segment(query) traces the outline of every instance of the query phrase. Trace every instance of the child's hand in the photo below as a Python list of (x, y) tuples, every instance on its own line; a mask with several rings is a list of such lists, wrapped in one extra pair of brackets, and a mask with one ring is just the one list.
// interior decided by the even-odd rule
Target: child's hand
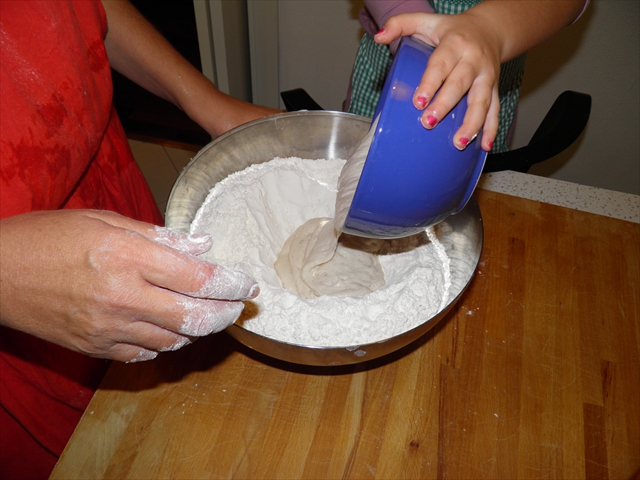
[(400, 37), (410, 35), (436, 48), (431, 56), (420, 84), (414, 94), (413, 101), (416, 108), (423, 110), (422, 123), (428, 129), (434, 128), (467, 93), (468, 108), (463, 123), (454, 136), (454, 145), (462, 151), (483, 129), (481, 141), (483, 150), (490, 151), (497, 133), (500, 106), (498, 94), (498, 85), (501, 55), (499, 38), (468, 11), (458, 15), (443, 15), (419, 13), (398, 15), (389, 19), (382, 30), (375, 36), (375, 42), (387, 44)]

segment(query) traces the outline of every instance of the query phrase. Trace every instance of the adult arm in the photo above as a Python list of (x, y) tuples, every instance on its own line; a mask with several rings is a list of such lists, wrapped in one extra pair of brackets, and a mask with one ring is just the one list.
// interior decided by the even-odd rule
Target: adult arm
[(499, 107), (498, 88), (500, 64), (514, 58), (549, 39), (573, 22), (584, 9), (585, 0), (520, 0), (516, 1), (494, 0), (485, 0), (460, 15), (405, 14), (392, 17), (374, 39), (381, 43), (389, 43), (402, 36), (412, 35), (436, 48), (414, 97), (416, 107), (424, 110), (421, 123), (427, 128), (434, 128), (467, 92), (468, 110), (462, 125), (454, 137), (456, 147), (463, 150), (483, 127), (482, 146), (487, 151), (491, 149), (497, 132)]
[(241, 124), (266, 116), (281, 112), (277, 110), (255, 105), (234, 98), (221, 92), (203, 75), (175, 50), (163, 36), (126, 0), (101, 0), (107, 15), (108, 27), (105, 44), (112, 68), (156, 95), (171, 102), (180, 108), (193, 120), (215, 137)]
[(255, 297), (259, 291), (257, 283), (248, 275), (196, 258), (211, 247), (211, 238), (207, 235), (191, 236), (133, 220), (114, 213), (85, 210), (35, 211), (4, 219), (0, 223), (0, 324), (38, 337), (91, 356), (124, 361), (150, 360), (163, 351), (175, 350), (191, 342), (193, 338), (220, 331), (237, 319), (244, 307), (243, 300)]

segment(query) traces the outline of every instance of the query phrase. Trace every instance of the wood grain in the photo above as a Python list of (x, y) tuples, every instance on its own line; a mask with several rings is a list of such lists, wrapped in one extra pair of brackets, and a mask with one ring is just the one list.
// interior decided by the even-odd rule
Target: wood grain
[(398, 353), (365, 364), (330, 369), (300, 366), (272, 360), (245, 348), (226, 335), (213, 335), (177, 352), (164, 354), (150, 363), (113, 365), (53, 472), (52, 479), (87, 478), (381, 478), (630, 478), (640, 467), (640, 225), (485, 191), (477, 192), (485, 224), (485, 244), (479, 270), (466, 294), (444, 321), (418, 341)]

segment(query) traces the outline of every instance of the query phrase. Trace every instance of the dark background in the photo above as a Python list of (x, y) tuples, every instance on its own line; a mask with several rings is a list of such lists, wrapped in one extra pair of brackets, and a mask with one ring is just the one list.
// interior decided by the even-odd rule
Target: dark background
[[(153, 142), (171, 146), (199, 149), (211, 140), (210, 135), (173, 104), (150, 93), (116, 72), (112, 70), (114, 89), (114, 104), (129, 138)], [(197, 35), (193, 2), (184, 0), (165, 2), (154, 0), (131, 0), (131, 2), (190, 63), (201, 71), (201, 63)]]

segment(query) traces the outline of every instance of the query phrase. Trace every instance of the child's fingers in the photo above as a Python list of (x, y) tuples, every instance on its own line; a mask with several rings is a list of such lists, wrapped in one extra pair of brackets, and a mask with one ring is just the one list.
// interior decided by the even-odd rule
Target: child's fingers
[(489, 152), (493, 147), (495, 139), (496, 138), (499, 125), (499, 120), (500, 104), (497, 83), (493, 88), (491, 104), (484, 122), (483, 132), (481, 141), (483, 150)]
[[(456, 67), (457, 57), (448, 54), (443, 50), (436, 50), (431, 56), (428, 65), (416, 90), (413, 97), (413, 102), (416, 108), (422, 110), (429, 106), (429, 111), (423, 115), (423, 125), (427, 128), (433, 128), (457, 102), (454, 97), (456, 96), (454, 83), (457, 81), (464, 82), (462, 79), (457, 79), (451, 80), (450, 76)], [(450, 83), (445, 89), (443, 86), (445, 81)], [(434, 100), (437, 92), (439, 96)], [(444, 92), (439, 92), (443, 88)], [(457, 99), (461, 98), (461, 94)]]
[(413, 101), (414, 106), (421, 110), (428, 106), (429, 110), (423, 116), (423, 123), (426, 128), (433, 128), (458, 102), (467, 91), (473, 81), (473, 72), (460, 63), (460, 55), (445, 45), (441, 45), (432, 53), (419, 85), (414, 94)]
[(475, 80), (467, 95), (467, 110), (462, 124), (454, 136), (453, 142), (456, 148), (463, 150), (476, 138), (486, 119), (492, 103), (493, 85), (481, 77)]
[(424, 108), (423, 98), (429, 103), (422, 116), (422, 122), (426, 129), (434, 128), (455, 106), (470, 88), (476, 75), (475, 71), (471, 65), (459, 61), (459, 57), (454, 54), (449, 54), (444, 47), (435, 51), (432, 55), (421, 82), (414, 96), (414, 103), (418, 109)]

